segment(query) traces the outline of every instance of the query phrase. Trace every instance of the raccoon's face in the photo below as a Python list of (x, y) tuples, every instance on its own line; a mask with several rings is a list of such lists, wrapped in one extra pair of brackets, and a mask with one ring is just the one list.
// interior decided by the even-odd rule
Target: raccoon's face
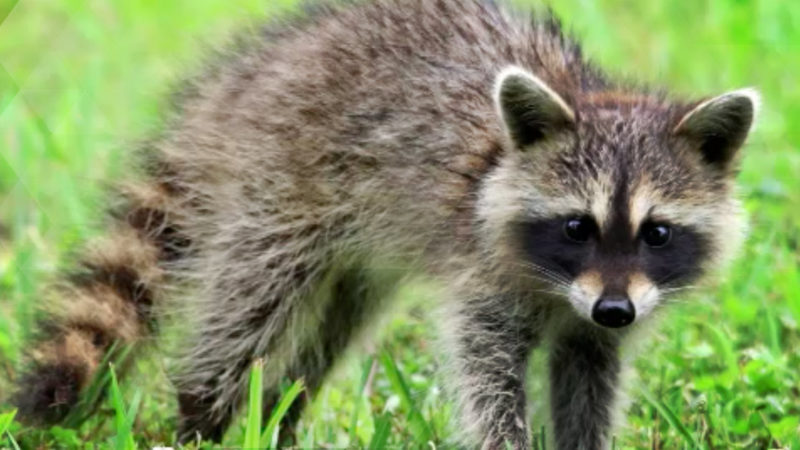
[(676, 105), (652, 96), (633, 96), (616, 92), (591, 93), (565, 101), (538, 78), (520, 69), (508, 69), (499, 76), (496, 91), (497, 108), (508, 136), (507, 151), (497, 170), (487, 179), (479, 206), (491, 244), (498, 249), (506, 266), (524, 278), (543, 281), (569, 301), (579, 315), (604, 327), (621, 328), (648, 315), (668, 296), (691, 285), (712, 268), (726, 261), (742, 237), (741, 208), (731, 193), (738, 151), (750, 130), (757, 105), (757, 94), (749, 90), (735, 91), (695, 105)]

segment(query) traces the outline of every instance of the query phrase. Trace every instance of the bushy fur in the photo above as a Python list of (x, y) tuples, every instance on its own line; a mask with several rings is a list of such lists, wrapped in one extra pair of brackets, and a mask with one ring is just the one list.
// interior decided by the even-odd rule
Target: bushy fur
[[(597, 448), (607, 445), (620, 363), (617, 349), (626, 332), (595, 326), (574, 290), (604, 289), (609, 262), (574, 273), (536, 258), (561, 239), (560, 218), (579, 212), (592, 215), (601, 226), (646, 220), (654, 206), (667, 219), (694, 233), (705, 251), (688, 265), (693, 279), (723, 255), (738, 214), (726, 161), (706, 161), (700, 149), (710, 122), (676, 128), (697, 103), (681, 102), (611, 81), (583, 60), (578, 45), (563, 36), (555, 19), (511, 15), (492, 2), (475, 0), (382, 0), (329, 7), (309, 19), (273, 28), (185, 88), (167, 132), (147, 148), (146, 177), (127, 187), (110, 236), (86, 255), (81, 274), (67, 279), (58, 326), (31, 351), (30, 375), (21, 383), (21, 413), (49, 421), (60, 419), (91, 376), (111, 342), (137, 343), (153, 333), (153, 312), (166, 305), (189, 324), (180, 371), (175, 376), (181, 411), (180, 439), (220, 438), (241, 401), (252, 359), (264, 357), (267, 406), (275, 400), (280, 377), (304, 377), (312, 393), (353, 336), (379, 311), (391, 283), (375, 282), (376, 274), (426, 273), (449, 288), (442, 301), (444, 342), (451, 355), (449, 369), (464, 422), (463, 444), (489, 448), (529, 447), (524, 378), (529, 352), (543, 337), (551, 340), (552, 409), (558, 448)], [(513, 65), (537, 82), (504, 98), (504, 71)], [(655, 281), (642, 278), (642, 308), (656, 308)], [(162, 303), (169, 286), (190, 291), (175, 305)], [(515, 107), (543, 106), (522, 113), (521, 129), (515, 129)], [(558, 233), (552, 234), (547, 221), (557, 221)], [(518, 92), (524, 102), (512, 104)]]

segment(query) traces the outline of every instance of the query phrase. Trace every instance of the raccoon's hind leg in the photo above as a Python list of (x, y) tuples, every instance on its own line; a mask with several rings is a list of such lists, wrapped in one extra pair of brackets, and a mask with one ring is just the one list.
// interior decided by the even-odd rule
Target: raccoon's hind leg
[(612, 414), (620, 367), (618, 355), (618, 336), (586, 323), (578, 329), (568, 329), (555, 338), (550, 357), (551, 413), (554, 424), (554, 436), (558, 449), (573, 449), (590, 450), (607, 448), (609, 444)]
[[(230, 272), (218, 282), (216, 299), (200, 304), (204, 311), (194, 312), (204, 317), (185, 359), (186, 363), (177, 379), (179, 394), (180, 420), (179, 441), (186, 442), (198, 437), (220, 441), (243, 398), (247, 385), (247, 375), (254, 358), (264, 358), (265, 409), (270, 411), (277, 397), (277, 386), (282, 378), (305, 379), (307, 391), (312, 393), (318, 388), (329, 368), (350, 340), (355, 329), (372, 310), (368, 289), (359, 270), (351, 270), (334, 276), (320, 251), (301, 251), (295, 248), (290, 259), (274, 261), (261, 268), (253, 264), (227, 265)], [(294, 406), (286, 425), (298, 418), (302, 406)], [(320, 294), (330, 281), (331, 293), (327, 300)], [(256, 271), (247, 273), (241, 270), (245, 265)]]
[[(356, 266), (338, 274), (331, 288), (331, 300), (321, 312), (315, 334), (309, 337), (292, 363), (286, 375), (289, 380), (303, 379), (305, 386), (304, 394), (294, 403), (281, 424), (280, 443), (285, 444), (293, 441), (296, 424), (304, 407), (316, 394), (338, 358), (371, 319), (375, 317), (389, 296), (395, 285), (394, 278), (376, 275)], [(267, 419), (279, 398), (277, 389), (274, 387), (265, 391), (264, 412), (263, 418)]]
[(288, 336), (302, 342), (304, 334), (309, 332), (302, 314), (308, 299), (323, 281), (327, 267), (320, 256), (311, 248), (297, 246), (284, 242), (284, 246), (292, 251), (276, 251), (270, 248), (257, 252), (242, 250), (241, 254), (218, 252), (221, 257), (235, 260), (216, 261), (207, 264), (218, 269), (205, 280), (208, 286), (201, 294), (202, 298), (189, 304), (193, 318), (187, 347), (181, 350), (181, 366), (175, 378), (178, 394), (180, 422), (178, 433), (178, 441), (184, 443), (199, 438), (220, 442), (243, 398), (251, 365), (256, 358), (264, 358), (266, 382), (271, 382), (280, 374), (285, 373), (291, 360), (291, 340), (283, 339)]

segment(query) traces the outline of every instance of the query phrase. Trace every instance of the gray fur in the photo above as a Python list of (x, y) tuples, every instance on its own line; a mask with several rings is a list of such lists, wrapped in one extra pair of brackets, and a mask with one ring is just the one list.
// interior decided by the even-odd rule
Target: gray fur
[[(185, 293), (158, 308), (189, 325), (176, 379), (181, 407), (181, 440), (199, 435), (218, 440), (242, 401), (248, 367), (254, 358), (265, 358), (266, 403), (273, 401), (281, 377), (305, 377), (313, 393), (349, 341), (382, 308), (387, 289), (406, 274), (426, 274), (444, 287), (441, 302), (443, 343), (462, 423), (459, 436), (466, 447), (530, 447), (524, 381), (529, 354), (544, 336), (552, 337), (551, 376), (555, 440), (561, 449), (607, 447), (619, 368), (618, 344), (627, 332), (602, 329), (586, 319), (587, 295), (573, 276), (524, 257), (517, 225), (579, 213), (594, 215), (599, 224), (644, 220), (654, 209), (682, 226), (695, 228), (708, 252), (698, 264), (697, 275), (727, 259), (729, 243), (737, 240), (739, 211), (729, 175), (707, 167), (693, 142), (672, 132), (693, 105), (611, 81), (582, 59), (578, 46), (562, 34), (555, 19), (512, 16), (493, 3), (477, 0), (378, 0), (322, 9), (313, 19), (269, 29), (186, 88), (166, 134), (148, 148), (147, 182), (160, 186), (169, 198), (162, 202), (170, 228), (182, 237), (180, 257), (159, 263), (172, 285)], [(507, 68), (516, 67), (536, 82), (512, 90), (513, 108), (495, 94)], [(664, 303), (658, 290), (642, 280), (637, 321)], [(516, 133), (520, 124), (541, 122), (547, 129), (522, 143)], [(596, 274), (634, 273), (635, 261), (619, 270), (605, 267)], [(751, 123), (739, 120), (737, 133)]]

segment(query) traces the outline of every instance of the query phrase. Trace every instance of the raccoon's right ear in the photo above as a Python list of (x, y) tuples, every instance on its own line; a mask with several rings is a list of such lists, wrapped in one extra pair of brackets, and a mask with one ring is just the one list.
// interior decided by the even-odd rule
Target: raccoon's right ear
[(743, 145), (754, 123), (760, 104), (760, 97), (757, 91), (747, 88), (726, 93), (701, 103), (683, 116), (672, 132), (676, 135), (687, 139), (699, 149), (705, 162), (718, 169), (727, 170), (734, 166), (739, 148)]
[(575, 113), (564, 100), (541, 80), (529, 72), (517, 67), (509, 67), (501, 72), (497, 78), (495, 90), (495, 100), (498, 111), (513, 142), (521, 149), (525, 148), (549, 136), (573, 127), (575, 120)]

